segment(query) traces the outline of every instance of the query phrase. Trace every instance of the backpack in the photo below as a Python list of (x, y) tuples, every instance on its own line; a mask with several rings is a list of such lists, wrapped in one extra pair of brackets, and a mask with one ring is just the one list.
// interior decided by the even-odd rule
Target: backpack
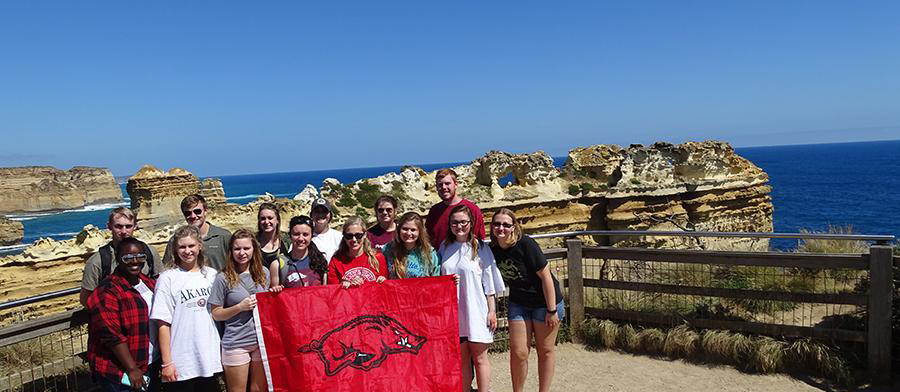
[[(100, 248), (99, 251), (101, 259), (101, 273), (98, 279), (99, 281), (111, 274), (113, 256), (112, 255), (112, 242), (109, 243)], [(149, 247), (146, 243), (141, 242), (141, 245), (146, 256), (147, 256), (146, 263), (148, 263), (149, 269), (148, 277), (155, 277), (155, 272), (154, 259)]]

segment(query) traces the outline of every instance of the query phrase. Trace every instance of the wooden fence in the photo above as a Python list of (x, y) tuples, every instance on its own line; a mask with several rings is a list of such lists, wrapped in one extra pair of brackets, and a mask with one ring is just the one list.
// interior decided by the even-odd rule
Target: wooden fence
[[(891, 321), (893, 286), (893, 247), (885, 245), (872, 245), (868, 254), (839, 255), (774, 252), (744, 252), (600, 247), (585, 247), (580, 239), (567, 239), (568, 300), (572, 323), (580, 323), (587, 316), (636, 323), (672, 325), (684, 323), (699, 329), (718, 329), (785, 337), (809, 337), (863, 343), (867, 353), (868, 370), (874, 381), (884, 383), (889, 381), (891, 373)], [(852, 270), (859, 271), (869, 279), (868, 290), (864, 292), (839, 292), (825, 293), (698, 286), (694, 285), (613, 279), (585, 271), (586, 261), (590, 259), (672, 263), (722, 267), (768, 267), (788, 271)], [(805, 325), (792, 325), (788, 323), (750, 321), (697, 317), (676, 312), (627, 310), (586, 304), (586, 289), (596, 289), (735, 300), (766, 301), (812, 304), (848, 305), (858, 308), (855, 314), (864, 318), (865, 330), (846, 329), (839, 326)]]
[[(586, 246), (577, 236), (588, 235), (668, 235), (713, 237), (715, 233), (605, 232), (570, 232), (534, 237), (566, 237), (566, 248), (544, 249), (545, 254), (564, 288), (570, 324), (576, 325), (589, 316), (631, 323), (673, 325), (685, 323), (699, 329), (720, 329), (775, 336), (823, 338), (865, 344), (869, 369), (874, 381), (880, 383), (889, 382), (891, 371), (891, 318), (893, 287), (893, 247), (883, 244), (884, 236), (873, 238), (881, 243), (871, 246), (868, 254), (837, 255), (772, 252), (740, 252), (628, 248)], [(86, 390), (92, 387), (85, 375), (84, 355), (86, 338), (84, 311), (78, 310), (22, 322), (0, 329), (0, 355), (16, 355), (13, 345), (40, 351), (41, 358), (0, 376), (0, 390), (34, 391), (43, 390)], [(615, 292), (655, 296), (671, 296), (730, 301), (754, 301), (778, 303), (817, 304), (849, 307), (864, 320), (864, 326), (856, 329), (822, 324), (799, 325), (781, 320), (749, 320), (720, 318), (663, 309), (628, 309), (628, 301), (619, 301), (615, 307), (597, 300), (598, 295)], [(659, 271), (697, 272), (704, 276), (735, 268), (767, 268), (788, 275), (802, 273), (817, 276), (814, 271), (857, 271), (844, 275), (860, 281), (867, 278), (868, 286), (849, 291), (832, 288), (826, 291), (736, 287), (696, 284), (699, 279), (690, 282), (654, 279), (652, 274), (609, 274), (610, 265), (624, 270), (642, 268), (652, 272), (655, 266), (683, 265), (702, 268), (698, 270), (671, 268)], [(76, 289), (0, 305), (3, 309), (68, 294)], [(730, 237), (753, 237), (768, 236), (763, 233), (718, 233)], [(844, 236), (851, 240), (870, 239), (863, 236)], [(794, 239), (815, 236), (807, 234), (792, 235)], [(841, 287), (851, 285), (845, 280)]]

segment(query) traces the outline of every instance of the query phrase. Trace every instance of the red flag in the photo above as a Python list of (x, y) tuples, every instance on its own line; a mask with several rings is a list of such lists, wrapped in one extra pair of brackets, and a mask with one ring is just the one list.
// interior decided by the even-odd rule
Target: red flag
[(286, 289), (280, 293), (257, 293), (256, 324), (270, 391), (460, 391), (461, 382), (456, 288), (450, 276), (438, 277), (392, 280), (380, 284), (367, 283), (360, 287), (346, 289), (333, 285)]

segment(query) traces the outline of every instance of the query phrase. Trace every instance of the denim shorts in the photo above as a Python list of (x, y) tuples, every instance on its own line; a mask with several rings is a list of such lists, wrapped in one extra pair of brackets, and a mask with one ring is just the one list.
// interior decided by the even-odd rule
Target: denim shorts
[[(508, 317), (508, 321), (533, 321), (544, 322), (546, 314), (547, 308), (545, 307), (532, 308), (517, 304), (513, 302), (509, 302)], [(560, 300), (556, 305), (558, 318), (561, 322), (565, 317), (564, 301)]]

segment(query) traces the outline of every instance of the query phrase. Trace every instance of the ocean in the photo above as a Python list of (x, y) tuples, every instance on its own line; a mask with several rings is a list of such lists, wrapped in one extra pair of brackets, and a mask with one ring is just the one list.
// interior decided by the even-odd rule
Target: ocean
[[(900, 201), (900, 141), (890, 141), (739, 148), (737, 152), (769, 173), (774, 207), (774, 224), (776, 232), (796, 232), (800, 230), (825, 231), (831, 225), (852, 227), (854, 233), (900, 235), (900, 221), (896, 212)], [(226, 176), (220, 176), (228, 201), (245, 205), (267, 192), (278, 197), (292, 197), (309, 184), (319, 187), (325, 178), (331, 177), (345, 183), (399, 171), (401, 166)], [(119, 205), (97, 205), (63, 212), (10, 215), (11, 219), (22, 221), (25, 231), (23, 244), (28, 244), (42, 237), (61, 239), (70, 238), (88, 224), (103, 227), (110, 209)], [(427, 171), (462, 164), (461, 162), (417, 165)], [(784, 249), (796, 246), (796, 241), (779, 240), (772, 243), (774, 247)], [(26, 245), (0, 247), (0, 255), (21, 251)], [(566, 157), (558, 157), (553, 160), (558, 167), (564, 164)], [(129, 205), (123, 182), (122, 189), (126, 199), (121, 205)]]

